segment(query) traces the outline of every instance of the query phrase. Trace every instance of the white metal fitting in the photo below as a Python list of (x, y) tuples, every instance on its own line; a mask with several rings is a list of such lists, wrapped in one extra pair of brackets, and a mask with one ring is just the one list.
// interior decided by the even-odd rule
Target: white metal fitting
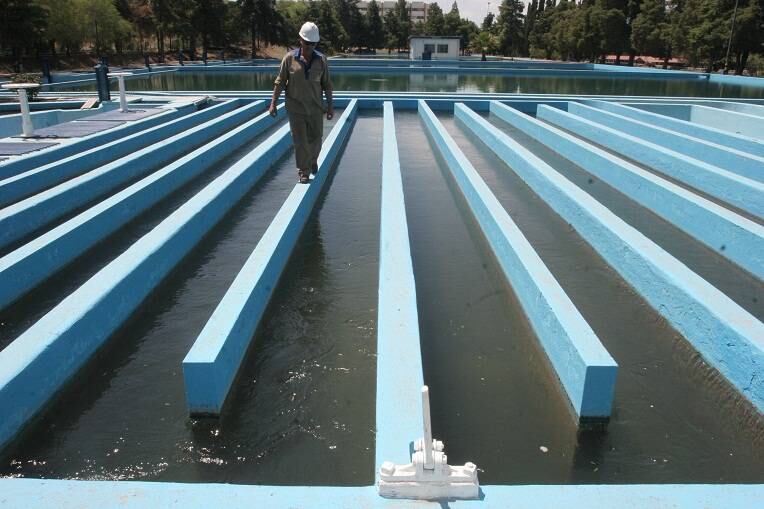
[(120, 108), (121, 112), (125, 113), (129, 111), (127, 102), (126, 97), (126, 93), (125, 84), (124, 80), (126, 76), (132, 76), (133, 72), (115, 72), (107, 74), (109, 78), (116, 77), (118, 80), (120, 103)]
[(379, 472), (378, 492), (383, 497), (427, 500), (440, 499), (479, 499), (479, 484), (476, 465), (470, 462), (462, 466), (451, 466), (447, 464), (447, 457), (444, 453), (444, 443), (432, 438), (430, 415), (428, 386), (423, 386), (422, 391), (423, 405), (424, 437), (415, 441), (411, 464), (397, 465), (388, 461), (382, 463)]
[(18, 94), (22, 121), (22, 131), (23, 137), (31, 137), (34, 133), (34, 129), (27, 98), (27, 90), (40, 87), (35, 83), (9, 83), (1, 85), (3, 89), (13, 90), (17, 90)]

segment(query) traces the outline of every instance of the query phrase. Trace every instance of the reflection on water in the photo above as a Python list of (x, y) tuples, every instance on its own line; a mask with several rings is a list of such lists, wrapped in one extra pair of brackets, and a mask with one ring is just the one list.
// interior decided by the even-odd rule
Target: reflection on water
[[(737, 97), (764, 98), (764, 88), (712, 83), (702, 79), (647, 79), (610, 77), (524, 76), (439, 73), (382, 73), (368, 72), (356, 73), (343, 71), (334, 73), (332, 79), (336, 91), (392, 91), (520, 93), (584, 95), (588, 94), (720, 97)], [(271, 72), (173, 72), (129, 79), (127, 87), (129, 91), (164, 90), (212, 90), (216, 91), (247, 90), (272, 90), (275, 74)], [(76, 89), (95, 90), (95, 84)]]

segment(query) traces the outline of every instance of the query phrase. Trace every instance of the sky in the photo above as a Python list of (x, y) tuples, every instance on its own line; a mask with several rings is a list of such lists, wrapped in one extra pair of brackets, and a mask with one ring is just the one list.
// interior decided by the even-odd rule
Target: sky
[[(488, 11), (489, 2), (484, 0), (456, 0), (458, 5), (461, 17), (469, 19), (480, 25)], [(438, 0), (437, 2), (445, 14), (450, 10), (454, 0)], [(490, 2), (490, 10), (496, 15), (498, 15), (498, 8), (502, 0), (494, 0)], [(429, 3), (433, 3), (432, 0), (423, 0)], [(531, 2), (523, 0), (526, 5)]]

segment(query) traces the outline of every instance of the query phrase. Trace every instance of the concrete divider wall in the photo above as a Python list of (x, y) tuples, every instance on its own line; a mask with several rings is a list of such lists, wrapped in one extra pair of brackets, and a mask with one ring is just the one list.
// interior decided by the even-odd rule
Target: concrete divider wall
[(141, 176), (185, 153), (191, 148), (221, 134), (255, 115), (262, 108), (260, 104), (254, 103), (223, 114), (216, 118), (224, 110), (200, 111), (212, 119), (192, 128), (72, 179), (0, 210), (0, 246), (5, 246), (14, 241), (22, 238), (48, 223), (105, 194), (122, 184)]
[[(17, 299), (109, 235), (220, 160), (249, 141), (261, 132), (275, 124), (278, 120), (265, 113), (193, 151), (167, 166), (153, 173), (4, 256), (0, 260), (0, 310)], [(284, 118), (284, 108), (280, 105), (278, 118)]]
[(481, 485), (479, 500), (447, 500), (417, 501), (379, 497), (376, 486), (284, 486), (216, 483), (188, 483), (141, 481), (26, 479), (1, 478), (0, 489), (11, 506), (44, 509), (120, 508), (131, 509), (164, 508), (170, 506), (198, 509), (217, 507), (228, 509), (469, 509), (541, 509), (551, 508), (578, 509), (756, 509), (764, 497), (764, 484), (643, 484)]
[(695, 123), (724, 130), (733, 133), (751, 137), (760, 140), (764, 140), (764, 119), (758, 116), (711, 107), (698, 105), (693, 105), (691, 108), (691, 115), (690, 120)]
[(97, 133), (53, 147), (38, 152), (34, 152), (9, 161), (0, 163), (0, 178), (4, 178), (22, 173), (85, 151), (122, 138), (132, 134), (155, 126), (177, 116), (188, 114), (196, 109), (193, 104), (185, 104), (176, 108), (168, 109), (166, 113), (162, 113), (122, 125), (113, 129)]
[(338, 154), (347, 138), (356, 116), (357, 103), (351, 101), (324, 142), (318, 161), (319, 169), (309, 185), (297, 184), (291, 192), (199, 335), (182, 363), (189, 412), (193, 415), (216, 415), (220, 413), (252, 338), (291, 254), (327, 180)]
[(476, 136), (501, 158), (516, 173), (557, 213), (565, 220), (659, 313), (686, 338), (707, 362), (716, 369), (746, 398), (761, 412), (764, 408), (764, 324), (628, 224), (533, 154), (476, 114), (460, 109), (456, 112)]
[(7, 205), (93, 169), (101, 165), (137, 151), (151, 144), (163, 141), (179, 132), (193, 127), (211, 118), (211, 110), (218, 114), (233, 109), (234, 104), (222, 109), (209, 109), (179, 118), (180, 113), (174, 112), (169, 118), (163, 115), (163, 119), (170, 121), (60, 160), (10, 177), (0, 181), (0, 207)]
[(638, 138), (569, 113), (541, 105), (538, 109), (537, 117), (619, 153), (690, 185), (756, 216), (764, 217), (764, 184), (730, 172)]
[[(383, 107), (383, 141), (382, 164), (377, 341), (376, 434), (375, 467), (386, 461), (404, 465), (411, 461), (408, 444), (422, 435), (423, 415), (421, 389), (424, 385), (415, 279), (411, 254), (400, 163), (396, 136), (393, 104), (387, 101)], [(379, 469), (374, 468), (378, 478)]]
[(618, 114), (587, 105), (575, 103), (570, 103), (568, 110), (569, 113), (584, 117), (592, 121), (631, 135), (713, 165), (731, 172), (760, 182), (764, 181), (764, 158), (759, 157), (717, 144), (695, 138)]
[(623, 101), (629, 105), (642, 110), (688, 122), (691, 122), (691, 104), (655, 102), (651, 99), (649, 103), (645, 102), (646, 98), (637, 99), (631, 98), (627, 98)]
[(764, 117), (764, 107), (754, 104), (750, 104), (739, 102), (733, 102), (733, 100), (725, 100), (723, 101), (706, 101), (695, 103), (698, 105), (721, 109), (760, 117)]
[(698, 125), (688, 121), (678, 119), (648, 111), (641, 104), (639, 108), (610, 101), (594, 100), (586, 100), (582, 103), (607, 111), (628, 117), (704, 140), (760, 157), (764, 157), (764, 143), (755, 139), (734, 134), (710, 127)]
[(760, 278), (764, 278), (764, 227), (664, 179), (583, 141), (563, 131), (514, 110), (498, 102), (491, 102), (491, 113), (594, 175), (640, 204), (689, 234), (713, 250)]
[[(30, 116), (34, 129), (39, 129), (69, 121), (81, 119), (96, 114), (116, 109), (117, 105), (109, 103), (104, 103), (93, 109), (81, 110), (61, 109), (41, 111), (31, 111)], [(20, 135), (22, 132), (22, 115), (19, 113), (0, 116), (0, 138)]]
[[(611, 411), (617, 372), (617, 365), (551, 273), (514, 222), (423, 100), (419, 107), (420, 116), (452, 174), (523, 308), (544, 350), (579, 421), (608, 419)], [(470, 115), (477, 115), (462, 104), (456, 104), (455, 109), (457, 119), (470, 123)]]
[(0, 434), (0, 449), (15, 436), (44, 406), (128, 317), (175, 266), (247, 191), (264, 175), (268, 168), (290, 148), (289, 126), (284, 126), (203, 189), (86, 282), (0, 352)]

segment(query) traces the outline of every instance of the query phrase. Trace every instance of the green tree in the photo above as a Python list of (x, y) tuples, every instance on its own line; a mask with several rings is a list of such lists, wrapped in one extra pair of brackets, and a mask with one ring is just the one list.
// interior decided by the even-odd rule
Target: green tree
[(390, 9), (385, 13), (384, 17), (385, 39), (385, 44), (388, 49), (394, 49), (400, 50), (401, 46), (399, 44), (399, 20), (394, 10)]
[(739, 9), (732, 38), (732, 49), (734, 57), (735, 67), (735, 74), (741, 74), (746, 67), (748, 59), (751, 53), (764, 53), (764, 1), (760, 0), (749, 0), (748, 5)]
[(668, 67), (667, 62), (671, 55), (671, 48), (672, 30), (667, 18), (667, 8), (665, 0), (643, 0), (640, 8), (640, 12), (636, 18), (631, 24), (631, 35), (630, 40), (632, 46), (639, 54), (664, 57), (664, 68)]
[(397, 33), (398, 48), (407, 48), (411, 29), (410, 12), (406, 0), (397, 0), (393, 10), (398, 20)]
[(499, 33), (500, 50), (506, 55), (514, 56), (518, 56), (522, 54), (524, 45), (523, 34), (524, 7), (521, 0), (503, 0), (499, 9), (500, 13), (497, 22)]
[(323, 49), (330, 52), (336, 52), (343, 51), (347, 46), (349, 38), (347, 33), (343, 27), (334, 9), (328, 0), (322, 0), (318, 3), (319, 17), (317, 23), (318, 24), (322, 40), (321, 44)]
[(372, 0), (367, 7), (366, 20), (365, 20), (367, 39), (367, 46), (374, 49), (382, 48), (385, 44), (385, 31), (382, 20), (378, 3), (374, 0)]
[(455, 1), (452, 5), (451, 9), (448, 13), (444, 15), (444, 23), (443, 27), (444, 35), (451, 36), (457, 35), (462, 21), (458, 7), (457, 3)]
[(56, 54), (56, 47), (57, 43), (65, 52), (69, 57), (72, 51), (79, 51), (85, 39), (85, 29), (81, 13), (81, 3), (76, 0), (40, 0), (39, 5), (46, 11), (47, 23), (45, 35), (52, 54)]
[(349, 3), (349, 26), (345, 27), (352, 47), (369, 47), (366, 42), (368, 29), (366, 22), (366, 18), (362, 15), (357, 5), (357, 0), (351, 0)]
[(623, 9), (615, 8), (613, 4), (608, 2), (608, 0), (597, 0), (597, 3), (590, 9), (590, 14), (599, 43), (596, 49), (597, 54), (592, 57), (595, 58), (598, 54), (604, 63), (606, 53), (614, 53), (620, 57), (622, 53), (630, 48), (630, 42), (629, 38), (630, 28), (627, 23), (625, 13)]
[(530, 40), (538, 15), (538, 0), (532, 0), (530, 4), (528, 4), (524, 26), (524, 54), (528, 55), (530, 51)]
[(35, 2), (30, 0), (1, 0), (0, 5), (1, 14), (0, 19), (0, 48), (10, 49), (16, 71), (21, 73), (21, 57), (23, 50), (34, 47), (42, 40), (46, 26), (47, 11)]
[(489, 30), (482, 30), (474, 35), (470, 43), (470, 47), (473, 52), (481, 53), (483, 61), (485, 60), (487, 54), (495, 52), (498, 48), (498, 39)]
[(482, 31), (489, 30), (489, 31), (493, 29), (495, 16), (492, 12), (489, 12), (485, 17), (481, 25), (481, 29)]
[(440, 7), (436, 2), (428, 4), (426, 17), (425, 28), (426, 35), (435, 36), (439, 36), (444, 35), (445, 23), (445, 19), (442, 11)]
[(462, 19), (457, 32), (460, 37), (460, 48), (463, 55), (464, 51), (468, 48), (473, 37), (481, 31), (476, 24), (470, 20), (466, 19)]
[(546, 12), (551, 12), (550, 21), (550, 28), (546, 39), (546, 43), (553, 54), (564, 60), (575, 59), (578, 46), (578, 42), (574, 34), (575, 25), (578, 21), (576, 4), (573, 1), (561, 0), (554, 9), (545, 8)]
[(260, 47), (260, 43), (272, 44), (279, 42), (285, 42), (284, 39), (288, 37), (286, 27), (286, 21), (284, 16), (280, 10), (278, 10), (274, 0), (238, 0), (238, 4), (245, 29), (249, 32), (251, 48), (251, 57), (255, 58), (257, 49)]
[(118, 41), (130, 35), (132, 31), (132, 27), (120, 14), (111, 0), (78, 0), (78, 9), (82, 22), (85, 39), (93, 43), (93, 47), (96, 53), (100, 54), (106, 51)]
[(684, 4), (680, 13), (677, 17), (674, 33), (674, 46), (685, 55), (691, 65), (696, 66), (705, 65), (708, 72), (720, 66), (724, 55), (725, 47), (729, 34), (729, 25), (731, 17), (727, 17), (723, 3), (716, 0), (685, 0)]

